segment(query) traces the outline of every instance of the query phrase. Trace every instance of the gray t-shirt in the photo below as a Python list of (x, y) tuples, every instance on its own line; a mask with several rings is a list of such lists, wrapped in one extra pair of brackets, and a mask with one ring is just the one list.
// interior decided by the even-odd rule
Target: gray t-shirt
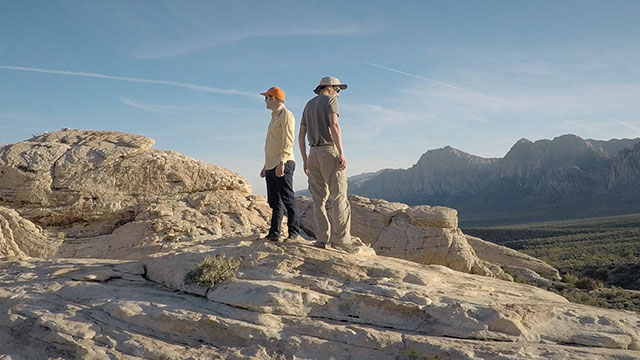
[(321, 94), (308, 101), (304, 109), (301, 120), (301, 125), (306, 126), (309, 145), (314, 146), (320, 146), (334, 143), (329, 130), (329, 116), (334, 113), (338, 115), (338, 103), (336, 98)]

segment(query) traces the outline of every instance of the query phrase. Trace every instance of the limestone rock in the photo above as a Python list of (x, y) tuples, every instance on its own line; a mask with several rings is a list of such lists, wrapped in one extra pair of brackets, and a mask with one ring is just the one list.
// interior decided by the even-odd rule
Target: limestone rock
[(558, 270), (543, 261), (528, 255), (509, 248), (492, 243), (469, 235), (465, 235), (467, 241), (473, 248), (476, 254), (481, 260), (505, 266), (509, 268), (524, 268), (529, 269), (544, 278), (554, 280), (561, 280)]
[[(408, 260), (423, 264), (433, 264), (444, 265), (452, 269), (465, 272), (486, 275), (491, 275), (492, 271), (479, 260), (462, 232), (457, 227), (457, 215), (455, 210), (442, 207), (419, 206), (412, 207), (399, 203), (393, 203), (378, 199), (369, 199), (358, 196), (349, 196), (352, 214), (351, 233), (371, 245), (378, 255), (390, 256)], [(301, 210), (303, 227), (313, 234), (315, 227), (315, 223), (311, 199), (304, 197), (297, 197), (298, 206)]]
[[(37, 225), (63, 234), (66, 239), (58, 251), (58, 256), (79, 257), (106, 257), (117, 258), (143, 256), (173, 242), (218, 238), (225, 236), (258, 234), (266, 228), (267, 206), (263, 198), (252, 195), (249, 183), (236, 173), (172, 152), (152, 149), (153, 140), (141, 136), (123, 133), (102, 131), (65, 130), (38, 136), (23, 142), (0, 147), (0, 204), (14, 209), (24, 218)], [(46, 254), (56, 253), (55, 249)]]
[[(258, 242), (240, 238), (179, 245), (171, 253), (154, 255), (138, 262), (89, 259), (57, 259), (16, 262), (0, 262), (0, 339), (0, 352), (17, 359), (26, 358), (129, 359), (139, 358), (208, 359), (399, 359), (405, 354), (451, 360), (494, 359), (640, 359), (640, 315), (632, 312), (602, 309), (570, 303), (561, 297), (538, 288), (455, 271), (439, 265), (422, 265), (395, 258), (374, 256), (367, 257), (331, 250), (316, 249), (311, 244)], [(196, 289), (183, 282), (184, 275), (206, 256), (220, 253), (244, 259), (235, 278), (227, 280), (211, 289)], [(136, 275), (142, 269), (146, 269), (144, 276)]]
[(30, 221), (21, 217), (15, 210), (0, 206), (0, 257), (17, 258), (17, 259), (29, 257), (46, 257), (54, 255), (62, 239), (55, 238), (47, 235), (39, 228)]

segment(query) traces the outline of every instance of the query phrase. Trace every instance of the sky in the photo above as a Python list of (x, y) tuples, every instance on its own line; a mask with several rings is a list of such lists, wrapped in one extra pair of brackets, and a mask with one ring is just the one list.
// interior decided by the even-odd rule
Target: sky
[(335, 76), (349, 86), (339, 96), (340, 120), (349, 176), (385, 168), (409, 168), (428, 150), (450, 146), (481, 157), (503, 157), (518, 139), (550, 139), (568, 133), (591, 139), (634, 138), (640, 135), (640, 1), (543, 0), (465, 1), (194, 1), (0, 0), (0, 146), (64, 128), (123, 131), (154, 138), (156, 149), (171, 150), (235, 171), (250, 181), (255, 194), (264, 195), (267, 187), (259, 175), (264, 159), (264, 142), (270, 114), (260, 93), (275, 85), (286, 91), (286, 105), (296, 117), (296, 142), (294, 147), (297, 164), (294, 186), (296, 190), (307, 188), (297, 142), (300, 114), (322, 76)]

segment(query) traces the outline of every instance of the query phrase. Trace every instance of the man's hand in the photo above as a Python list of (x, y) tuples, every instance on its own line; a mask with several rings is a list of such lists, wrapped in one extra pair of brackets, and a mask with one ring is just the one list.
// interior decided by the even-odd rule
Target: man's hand
[(347, 166), (347, 160), (345, 155), (344, 154), (340, 154), (339, 157), (339, 166), (340, 170), (344, 170)]
[(285, 165), (281, 163), (276, 167), (276, 176), (279, 177), (284, 177), (284, 175)]
[(303, 161), (303, 168), (305, 175), (309, 176), (309, 170), (307, 165), (307, 161)]
[(263, 178), (266, 176), (265, 169), (264, 167), (263, 167), (260, 173), (260, 177)]

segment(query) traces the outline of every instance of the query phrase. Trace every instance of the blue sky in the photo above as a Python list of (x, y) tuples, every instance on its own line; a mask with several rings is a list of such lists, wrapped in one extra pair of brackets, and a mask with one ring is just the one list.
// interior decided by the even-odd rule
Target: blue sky
[[(602, 139), (640, 137), (640, 1), (288, 1), (0, 1), (0, 145), (21, 141), (40, 133), (65, 127), (133, 132), (156, 139), (156, 149), (172, 150), (236, 171), (250, 181), (256, 194), (266, 194), (264, 182), (257, 176), (262, 166), (265, 133), (270, 116), (259, 93), (277, 85), (287, 93), (287, 106), (298, 120), (317, 83), (322, 76), (337, 76), (350, 87), (340, 95), (341, 121), (350, 176), (383, 168), (408, 168), (426, 151), (448, 145), (482, 157), (502, 157), (517, 140), (524, 137), (534, 140), (572, 133), (585, 138)], [(298, 169), (295, 179), (295, 189), (306, 188), (306, 177)]]

